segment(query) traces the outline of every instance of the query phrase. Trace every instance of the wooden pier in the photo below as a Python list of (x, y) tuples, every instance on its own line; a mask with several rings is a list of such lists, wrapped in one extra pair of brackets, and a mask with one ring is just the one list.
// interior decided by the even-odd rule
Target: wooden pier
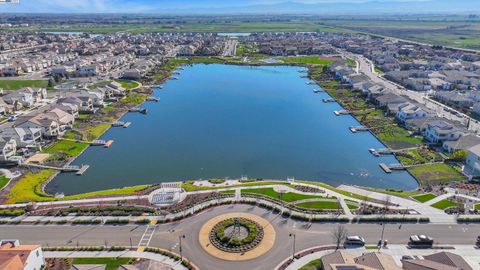
[(133, 108), (128, 111), (130, 112), (136, 112), (144, 114), (147, 114), (148, 110), (145, 108)]
[(322, 89), (316, 89), (312, 91), (315, 93), (319, 93), (326, 92)]
[(364, 126), (352, 126), (350, 128), (349, 126), (349, 130), (353, 133), (362, 132), (370, 131), (368, 130), (370, 129)]
[(128, 128), (131, 124), (131, 122), (126, 122), (119, 121), (115, 122), (111, 124), (113, 128), (114, 127), (119, 127)]
[(38, 168), (43, 169), (51, 169), (63, 172), (74, 172), (78, 175), (81, 175), (91, 166), (87, 165), (83, 165), (79, 166), (75, 165), (67, 165), (63, 167), (57, 167), (44, 165), (31, 163), (23, 163), (19, 166)]
[(381, 169), (382, 168), (385, 172), (386, 173), (392, 173), (391, 169), (384, 163), (380, 163), (379, 165)]
[(326, 98), (322, 100), (324, 103), (335, 103), (336, 101), (332, 98)]
[(335, 110), (334, 113), (336, 116), (347, 115), (351, 114), (350, 113), (349, 111), (345, 110), (338, 110), (340, 111)]
[(61, 137), (63, 138), (59, 138), (60, 140), (71, 141), (79, 143), (83, 143), (88, 144), (91, 146), (105, 146), (107, 143), (110, 147), (111, 144), (113, 144), (113, 140), (99, 140), (99, 139), (91, 141), (78, 140), (74, 139), (65, 138)]
[(149, 97), (145, 100), (148, 101), (159, 102), (160, 100), (160, 98), (154, 97)]

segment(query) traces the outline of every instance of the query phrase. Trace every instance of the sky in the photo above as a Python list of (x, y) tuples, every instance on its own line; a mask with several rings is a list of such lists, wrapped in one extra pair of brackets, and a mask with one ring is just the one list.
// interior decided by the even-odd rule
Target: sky
[(338, 13), (355, 13), (356, 10), (375, 13), (379, 12), (388, 13), (402, 12), (409, 13), (416, 12), (438, 12), (442, 13), (455, 12), (480, 12), (480, 0), (233, 0), (108, 0), (20, 0), (20, 4), (6, 4), (0, 5), (0, 12), (47, 13), (267, 13), (284, 12), (302, 13), (331, 12), (338, 11)]

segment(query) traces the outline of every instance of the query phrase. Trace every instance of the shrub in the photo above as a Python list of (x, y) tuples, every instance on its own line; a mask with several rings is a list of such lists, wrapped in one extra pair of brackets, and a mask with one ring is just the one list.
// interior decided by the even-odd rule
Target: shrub
[(124, 224), (128, 224), (129, 222), (129, 220), (127, 219), (109, 219), (105, 221), (105, 224), (114, 224), (112, 225), (118, 224), (116, 225)]
[(0, 210), (0, 216), (9, 216), (7, 217), (16, 216), (20, 216), (25, 214), (25, 210), (23, 209), (8, 209), (4, 210)]

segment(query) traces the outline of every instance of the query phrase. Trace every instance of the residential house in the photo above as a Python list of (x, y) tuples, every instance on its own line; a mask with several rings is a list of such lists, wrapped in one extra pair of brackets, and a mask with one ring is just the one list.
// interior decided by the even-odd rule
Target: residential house
[(448, 153), (452, 153), (458, 150), (462, 150), (466, 151), (472, 147), (473, 147), (480, 144), (480, 137), (476, 136), (477, 135), (467, 134), (469, 135), (461, 136), (458, 140), (454, 141), (445, 141), (442, 146), (443, 149)]
[(468, 155), (467, 157), (466, 164), (463, 171), (472, 178), (480, 178), (480, 144), (468, 149)]
[(446, 141), (453, 141), (457, 140), (462, 136), (466, 134), (465, 130), (456, 126), (455, 125), (444, 120), (439, 120), (435, 121), (432, 121), (428, 123), (425, 136), (428, 141), (432, 143), (442, 143)]
[(78, 265), (74, 265), (68, 270), (104, 270), (106, 269), (106, 265), (104, 264), (76, 264)]
[(59, 125), (59, 130), (60, 134), (63, 134), (68, 130), (72, 129), (75, 119), (75, 117), (67, 112), (64, 111), (58, 108), (55, 108), (45, 112), (46, 115), (52, 116), (52, 118), (55, 118)]
[(35, 147), (41, 143), (42, 139), (42, 130), (39, 128), (33, 128), (25, 127), (25, 128), (13, 126), (13, 127), (6, 128), (2, 129), (0, 133), (0, 137), (5, 138), (13, 138), (16, 142), (17, 148), (31, 147)]
[(60, 128), (58, 123), (55, 118), (50, 115), (45, 114), (41, 113), (34, 116), (22, 116), (18, 118), (15, 122), (15, 127), (28, 128), (37, 128), (41, 129), (42, 136), (47, 138), (56, 137), (60, 134)]
[(45, 263), (42, 250), (39, 245), (20, 245), (19, 240), (0, 240), (0, 269), (17, 270), (40, 270), (44, 268)]
[(397, 95), (392, 93), (385, 93), (385, 94), (378, 96), (374, 98), (375, 102), (381, 107), (385, 107), (390, 104), (398, 104), (403, 103), (407, 101), (406, 98)]
[(13, 138), (5, 137), (0, 137), (0, 159), (5, 161), (6, 160), (15, 155), (17, 150), (17, 146), (16, 142)]
[(71, 104), (77, 107), (79, 113), (86, 113), (88, 114), (95, 113), (95, 108), (94, 108), (92, 99), (89, 97), (85, 97), (69, 96), (67, 97), (59, 98), (57, 101), (58, 104)]
[(374, 252), (365, 254), (359, 257), (355, 257), (345, 250), (339, 250), (327, 255), (323, 257), (322, 256), (323, 270), (339, 270), (343, 269), (360, 270), (402, 270), (395, 262), (393, 258), (389, 255), (382, 253)]
[(408, 102), (403, 106), (399, 107), (398, 111), (396, 113), (396, 117), (399, 121), (403, 123), (407, 120), (410, 119), (419, 118), (423, 118), (431, 116), (433, 116), (433, 114), (431, 110), (420, 105)]
[(33, 106), (35, 102), (35, 100), (32, 94), (33, 93), (17, 91), (14, 91), (9, 93), (2, 97), (5, 103), (6, 103), (13, 106), (14, 110), (18, 110), (22, 108), (23, 107), (28, 107), (28, 108)]
[(473, 270), (473, 268), (459, 255), (449, 252), (440, 252), (431, 255), (423, 256), (423, 259), (402, 260), (403, 269), (408, 270), (433, 270), (431, 269), (440, 270)]

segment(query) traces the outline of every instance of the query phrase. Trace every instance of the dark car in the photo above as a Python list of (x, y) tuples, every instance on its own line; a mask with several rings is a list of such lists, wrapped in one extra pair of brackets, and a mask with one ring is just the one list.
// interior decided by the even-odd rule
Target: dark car
[(430, 248), (432, 247), (434, 242), (433, 238), (425, 235), (412, 235), (408, 244), (410, 247), (417, 248)]

